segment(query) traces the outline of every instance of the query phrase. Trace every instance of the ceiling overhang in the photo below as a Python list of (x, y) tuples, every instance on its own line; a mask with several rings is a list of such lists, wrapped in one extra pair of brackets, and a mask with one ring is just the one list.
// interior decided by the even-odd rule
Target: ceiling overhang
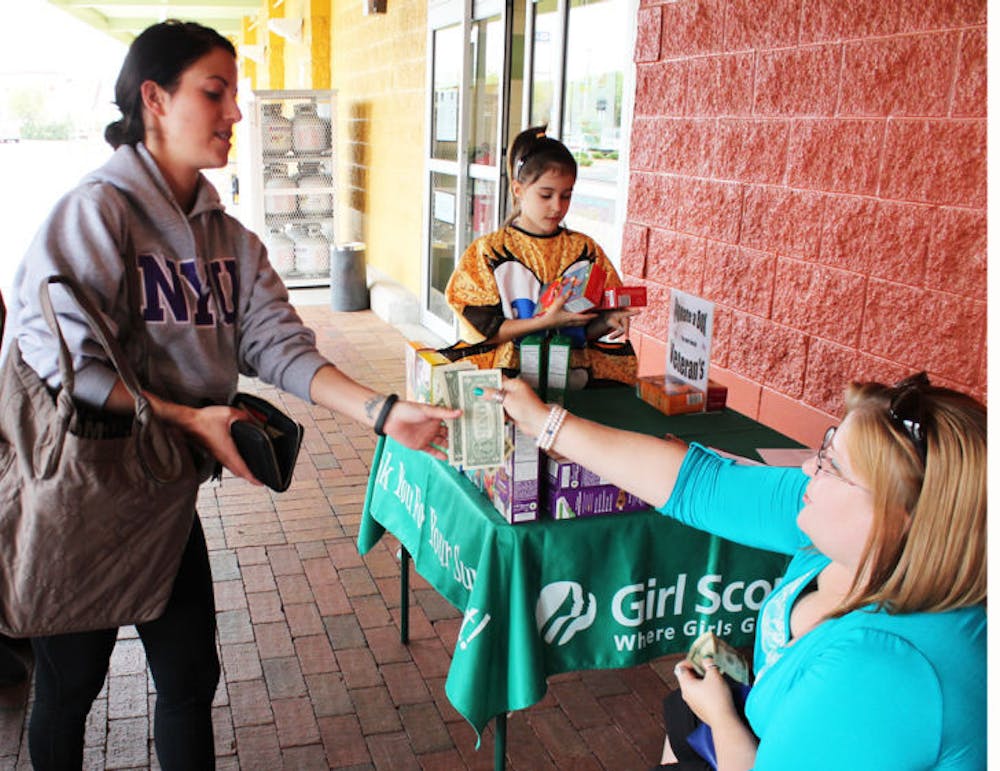
[(261, 8), (258, 0), (49, 0), (49, 3), (114, 38), (128, 44), (146, 27), (170, 18), (199, 22), (215, 29), (224, 35), (235, 39), (241, 31), (243, 16), (255, 16)]

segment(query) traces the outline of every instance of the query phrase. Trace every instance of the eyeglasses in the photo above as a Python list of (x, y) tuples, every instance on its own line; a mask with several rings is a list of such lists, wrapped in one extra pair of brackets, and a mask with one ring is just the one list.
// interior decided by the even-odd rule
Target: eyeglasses
[(926, 463), (927, 453), (927, 415), (922, 395), (931, 386), (926, 372), (920, 372), (897, 383), (891, 392), (888, 414), (894, 425), (906, 434), (917, 451), (922, 462)]
[(829, 454), (833, 439), (837, 428), (831, 425), (826, 431), (820, 447), (817, 453), (816, 468), (817, 474), (824, 473), (831, 477), (861, 490), (868, 490), (861, 485), (845, 476), (833, 461)]

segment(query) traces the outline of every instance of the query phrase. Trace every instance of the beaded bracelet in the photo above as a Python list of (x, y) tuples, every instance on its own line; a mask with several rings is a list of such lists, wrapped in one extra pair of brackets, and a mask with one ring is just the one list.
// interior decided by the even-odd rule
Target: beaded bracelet
[(557, 434), (561, 428), (568, 412), (559, 405), (553, 405), (550, 410), (541, 430), (536, 440), (536, 446), (543, 451), (548, 451), (553, 445)]
[(387, 396), (383, 404), (373, 427), (374, 433), (379, 436), (385, 436), (384, 428), (390, 412), (392, 408), (399, 399), (398, 394), (392, 393)]

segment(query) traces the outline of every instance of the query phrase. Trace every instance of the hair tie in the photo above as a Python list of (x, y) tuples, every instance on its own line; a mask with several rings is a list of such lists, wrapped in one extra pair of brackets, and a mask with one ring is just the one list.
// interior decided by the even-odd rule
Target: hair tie
[(515, 178), (519, 177), (520, 171), (528, 159), (538, 152), (540, 148), (540, 140), (547, 138), (544, 132), (536, 135), (536, 145), (523, 154), (516, 162), (514, 173)]

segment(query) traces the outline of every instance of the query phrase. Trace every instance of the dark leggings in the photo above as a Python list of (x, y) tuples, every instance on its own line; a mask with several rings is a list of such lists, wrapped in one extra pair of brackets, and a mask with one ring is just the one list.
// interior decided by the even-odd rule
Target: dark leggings
[[(174, 584), (171, 597), (161, 618), (137, 626), (156, 688), (154, 735), (157, 758), (164, 771), (211, 769), (215, 766), (211, 708), (220, 673), (215, 641), (215, 611), (212, 580), (205, 540), (197, 515)], [(78, 769), (82, 767), (85, 726), (90, 707), (103, 686), (117, 634), (116, 629), (33, 638), (32, 643), (35, 659), (35, 699), (29, 723), (29, 747), (33, 766), (40, 771)]]
[(678, 760), (677, 763), (656, 767), (673, 771), (713, 771), (713, 767), (698, 754), (687, 742), (687, 736), (693, 732), (700, 722), (683, 700), (680, 688), (676, 688), (664, 699), (663, 708), (667, 734), (673, 751)]
[[(681, 690), (677, 687), (663, 701), (663, 711), (669, 742), (678, 762), (654, 767), (671, 771), (714, 771), (715, 766), (704, 759), (688, 742), (688, 737), (702, 723), (683, 699)], [(747, 691), (745, 686), (738, 686), (730, 681), (730, 686), (743, 723), (750, 729), (746, 716), (744, 704)]]

